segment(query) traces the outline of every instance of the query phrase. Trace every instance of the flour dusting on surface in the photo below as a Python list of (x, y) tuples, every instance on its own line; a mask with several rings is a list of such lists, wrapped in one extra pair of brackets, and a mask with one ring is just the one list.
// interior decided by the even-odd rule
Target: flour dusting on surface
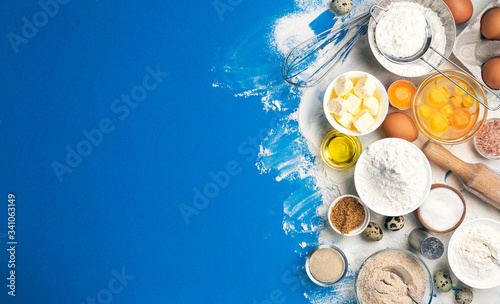
[[(219, 68), (224, 71), (222, 79), (216, 79), (213, 85), (216, 89), (230, 90), (235, 97), (260, 101), (265, 115), (276, 123), (260, 141), (260, 147), (256, 167), (263, 174), (270, 174), (278, 182), (289, 182), (293, 190), (283, 201), (284, 218), (282, 222), (283, 232), (297, 241), (297, 253), (302, 259), (318, 244), (333, 244), (341, 248), (348, 258), (348, 273), (342, 282), (330, 288), (319, 287), (310, 280), (302, 267), (298, 274), (302, 285), (299, 290), (310, 303), (316, 304), (339, 303), (356, 303), (354, 292), (354, 282), (357, 271), (364, 260), (375, 251), (391, 247), (410, 249), (406, 240), (411, 230), (419, 225), (413, 214), (405, 216), (405, 227), (398, 232), (384, 231), (383, 241), (372, 242), (359, 237), (340, 237), (327, 224), (327, 210), (332, 200), (343, 194), (355, 194), (353, 168), (343, 171), (337, 171), (326, 166), (320, 157), (319, 148), (322, 137), (332, 129), (323, 113), (322, 96), (327, 84), (336, 75), (351, 69), (349, 65), (355, 65), (356, 69), (369, 71), (377, 62), (373, 54), (366, 52), (369, 48), (366, 36), (358, 42), (360, 48), (354, 48), (344, 65), (329, 74), (324, 81), (315, 87), (306, 90), (293, 87), (281, 78), (280, 69), (286, 54), (295, 44), (327, 29), (318, 27), (318, 20), (331, 18), (330, 23), (340, 22), (367, 11), (377, 0), (368, 1), (354, 0), (354, 10), (346, 16), (335, 16), (327, 11), (329, 0), (296, 0), (293, 13), (260, 24), (248, 34), (243, 36), (228, 50), (228, 54)], [(436, 294), (432, 302), (437, 304), (452, 303), (454, 299), (451, 292)], [(383, 135), (376, 131), (359, 139), (365, 148)], [(433, 269), (447, 268), (446, 257), (426, 263)], [(371, 212), (372, 221), (382, 224), (385, 217)], [(488, 215), (488, 211), (475, 211), (474, 216)], [(439, 236), (443, 242), (448, 242), (450, 234)], [(384, 84), (398, 77), (389, 75)], [(442, 181), (442, 176), (437, 175), (434, 181)]]

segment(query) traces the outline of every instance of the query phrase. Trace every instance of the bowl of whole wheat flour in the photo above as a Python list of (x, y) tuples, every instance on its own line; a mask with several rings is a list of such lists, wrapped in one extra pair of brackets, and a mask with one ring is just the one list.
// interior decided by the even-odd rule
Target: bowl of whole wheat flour
[(359, 158), (355, 168), (354, 179), (355, 187), (359, 196), (369, 209), (382, 215), (389, 216), (405, 215), (417, 209), (426, 199), (431, 187), (432, 179), (432, 174), (429, 162), (421, 150), (413, 144), (405, 140), (397, 138), (386, 138), (377, 141), (368, 146)]

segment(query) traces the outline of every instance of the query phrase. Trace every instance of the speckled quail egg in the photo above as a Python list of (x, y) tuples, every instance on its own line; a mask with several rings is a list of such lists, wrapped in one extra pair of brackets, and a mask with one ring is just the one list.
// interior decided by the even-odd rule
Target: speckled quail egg
[(458, 289), (455, 294), (455, 299), (457, 304), (470, 304), (473, 300), (473, 293), (470, 289), (466, 288), (460, 288), (462, 289)]
[(386, 217), (384, 225), (385, 228), (392, 231), (397, 231), (403, 228), (405, 223), (404, 217), (402, 216), (397, 216), (393, 217), (389, 216), (390, 217)]
[(377, 224), (373, 222), (369, 222), (368, 226), (366, 228), (363, 232), (363, 236), (367, 239), (374, 241), (378, 241), (382, 239), (383, 237), (383, 232), (380, 226)]
[(437, 290), (444, 292), (447, 292), (451, 290), (452, 286), (452, 281), (450, 276), (446, 273), (443, 271), (439, 270), (434, 273), (434, 278), (433, 276), (434, 281), (434, 285), (435, 285)]
[(345, 14), (349, 13), (353, 8), (353, 4), (352, 0), (333, 0), (330, 4), (330, 10), (334, 12), (334, 13)]

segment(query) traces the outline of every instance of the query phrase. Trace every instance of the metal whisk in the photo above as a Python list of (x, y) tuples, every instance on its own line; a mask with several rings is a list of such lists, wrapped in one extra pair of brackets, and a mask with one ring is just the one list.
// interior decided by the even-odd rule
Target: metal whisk
[(291, 84), (300, 87), (311, 87), (319, 83), (333, 67), (340, 63), (344, 62), (354, 45), (361, 37), (367, 33), (370, 14), (371, 13), (367, 12), (348, 21), (312, 37), (293, 48), (287, 55), (281, 70), (282, 75), (285, 80)]

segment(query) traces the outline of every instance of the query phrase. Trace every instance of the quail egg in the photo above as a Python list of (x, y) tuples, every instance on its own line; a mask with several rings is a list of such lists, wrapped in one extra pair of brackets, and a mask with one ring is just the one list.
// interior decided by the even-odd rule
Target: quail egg
[(330, 4), (330, 10), (334, 12), (334, 13), (345, 14), (349, 13), (353, 8), (353, 4), (352, 0), (333, 0)]
[(373, 222), (369, 222), (368, 226), (367, 227), (363, 232), (363, 236), (367, 239), (374, 241), (378, 241), (382, 239), (383, 237), (383, 232), (380, 226), (377, 224)]
[(446, 273), (443, 271), (439, 270), (434, 273), (434, 278), (433, 276), (434, 281), (434, 285), (435, 285), (437, 290), (444, 292), (447, 292), (451, 290), (452, 286), (452, 281), (450, 276)]
[(455, 299), (457, 304), (469, 304), (472, 302), (473, 298), (473, 293), (470, 289), (466, 288), (460, 288), (462, 289), (458, 289), (455, 294)]
[(403, 228), (404, 226), (405, 221), (403, 216), (394, 216), (396, 217), (388, 216), (390, 217), (386, 217), (384, 225), (385, 228), (392, 231), (397, 231)]

